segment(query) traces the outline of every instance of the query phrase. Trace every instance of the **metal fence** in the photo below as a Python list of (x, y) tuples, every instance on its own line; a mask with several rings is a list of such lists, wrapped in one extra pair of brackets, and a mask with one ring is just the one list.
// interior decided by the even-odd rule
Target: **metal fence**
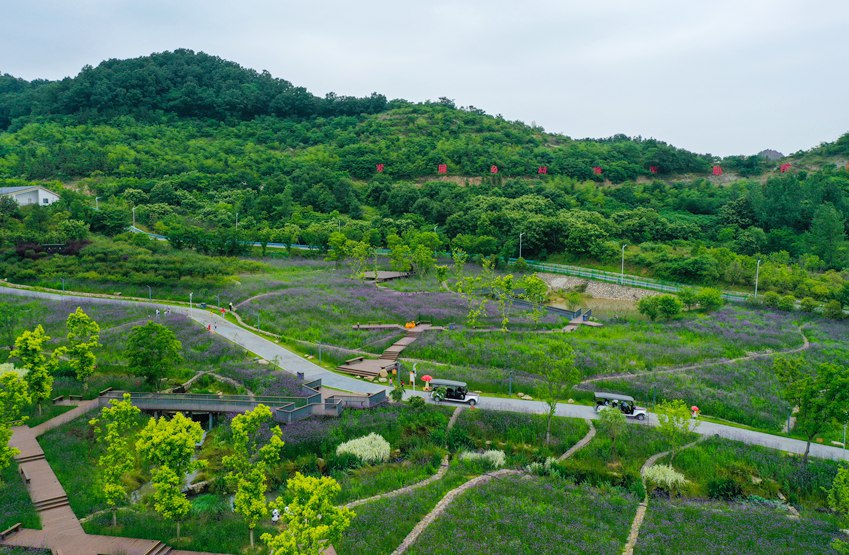
[[(531, 260), (525, 260), (527, 266), (535, 270), (584, 278), (591, 280), (664, 292), (675, 293), (690, 285), (685, 284), (629, 275), (582, 267), (539, 262)], [(723, 299), (734, 302), (746, 302), (750, 296), (740, 293), (722, 292)], [(514, 263), (517, 259), (511, 257), (510, 262)]]

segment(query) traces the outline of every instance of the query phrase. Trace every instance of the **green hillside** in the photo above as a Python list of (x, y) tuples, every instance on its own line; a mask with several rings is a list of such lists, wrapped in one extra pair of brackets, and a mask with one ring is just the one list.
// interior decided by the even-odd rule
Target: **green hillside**
[[(416, 104), (375, 94), (363, 99), (329, 94), (322, 99), (286, 81), (202, 53), (180, 50), (129, 60), (110, 60), (62, 81), (26, 81), (3, 75), (0, 85), (0, 187), (42, 183), (63, 193), (63, 202), (46, 210), (3, 206), (1, 239), (9, 278), (16, 278), (14, 258), (42, 243), (78, 241), (83, 250), (90, 234), (119, 235), (131, 221), (131, 208), (139, 225), (171, 236), (176, 247), (216, 255), (242, 254), (245, 240), (307, 243), (330, 249), (334, 230), (349, 240), (383, 248), (400, 238), (412, 246), (424, 242), (439, 249), (461, 248), (473, 255), (516, 256), (521, 232), (524, 257), (571, 262), (618, 269), (621, 244), (628, 243), (628, 271), (677, 280), (749, 288), (760, 257), (762, 288), (827, 301), (843, 286), (849, 261), (846, 234), (849, 211), (849, 173), (826, 162), (809, 172), (799, 163), (784, 175), (763, 158), (738, 156), (721, 159), (682, 150), (657, 140), (620, 136), (578, 140), (484, 113), (473, 107), (458, 108), (448, 99)], [(816, 147), (810, 157), (845, 152), (848, 134), (833, 144)], [(48, 271), (51, 255), (31, 257), (31, 272)], [(726, 174), (712, 178), (712, 165), (721, 164)], [(416, 238), (436, 231), (436, 240)]]

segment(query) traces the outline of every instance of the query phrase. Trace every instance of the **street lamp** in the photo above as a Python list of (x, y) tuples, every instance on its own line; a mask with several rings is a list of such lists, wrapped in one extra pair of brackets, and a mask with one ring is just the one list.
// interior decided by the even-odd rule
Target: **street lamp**
[(147, 285), (147, 287), (149, 291), (149, 300), (152, 300), (152, 291), (151, 286)]
[(621, 248), (621, 260), (620, 281), (620, 285), (622, 285), (624, 281), (624, 256), (625, 250), (628, 245), (627, 244), (623, 244)]
[(236, 212), (235, 217), (235, 227), (237, 231), (238, 229), (238, 212)]
[(519, 235), (519, 258), (522, 258), (522, 238), (524, 234), (524, 232), (520, 232)]
[(757, 299), (758, 291), (759, 269), (759, 268), (761, 261), (760, 259), (757, 260), (756, 271), (755, 285), (754, 294), (754, 298)]
[(61, 279), (62, 287), (62, 291), (65, 291), (65, 278), (59, 278)]
[(136, 227), (136, 221), (135, 212), (136, 208), (134, 205), (132, 208), (132, 223), (133, 227)]
[(99, 197), (95, 197), (96, 206), (96, 210), (99, 210)]
[(321, 364), (322, 360), (322, 342), (320, 341), (318, 343), (318, 347), (319, 361)]
[(193, 292), (190, 292), (190, 313), (192, 312), (193, 306), (192, 302), (193, 303), (192, 299), (193, 295)]

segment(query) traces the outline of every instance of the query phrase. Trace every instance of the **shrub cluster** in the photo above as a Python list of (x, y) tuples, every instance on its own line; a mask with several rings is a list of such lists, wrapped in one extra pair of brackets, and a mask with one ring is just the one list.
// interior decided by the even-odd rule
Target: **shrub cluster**
[(492, 470), (500, 468), (504, 466), (506, 462), (506, 455), (504, 451), (496, 450), (488, 450), (483, 452), (463, 452), (459, 457), (461, 461), (469, 463), (473, 465), (480, 465), (485, 468)]
[(391, 449), (390, 444), (381, 435), (374, 433), (370, 433), (369, 435), (348, 441), (339, 445), (336, 450), (336, 455), (340, 456), (344, 454), (349, 454), (354, 456), (365, 464), (373, 464), (382, 462), (386, 462), (389, 458)]
[(678, 472), (668, 465), (659, 464), (650, 467), (643, 473), (647, 483), (655, 489), (663, 490), (671, 494), (679, 492), (688, 482), (683, 474)]

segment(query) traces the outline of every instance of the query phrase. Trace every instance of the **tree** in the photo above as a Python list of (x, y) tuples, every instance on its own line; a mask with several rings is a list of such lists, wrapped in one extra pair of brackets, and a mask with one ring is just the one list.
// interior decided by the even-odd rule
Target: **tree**
[(226, 480), (231, 490), (235, 490), (234, 510), (246, 520), (249, 527), (251, 548), (254, 546), (254, 530), (260, 519), (268, 515), (268, 508), (265, 498), (265, 494), (268, 488), (268, 475), (270, 467), (280, 461), (280, 453), (283, 447), (282, 432), (278, 426), (271, 427), (269, 439), (263, 445), (263, 428), (274, 420), (270, 408), (261, 404), (252, 410), (236, 416), (231, 423), (233, 454), (223, 458), (223, 464), (229, 471)]
[(266, 533), (260, 538), (269, 546), (271, 555), (319, 555), (330, 544), (340, 541), (343, 531), (349, 526), (355, 512), (343, 506), (336, 506), (334, 500), (341, 489), (338, 483), (331, 477), (307, 477), (298, 472), (288, 480), (286, 498), (290, 500), (284, 504), (279, 497), (274, 503), (282, 512), (281, 518), (285, 526), (284, 530), (276, 536)]
[(658, 303), (658, 297), (654, 295), (641, 298), (638, 302), (637, 305), (638, 312), (648, 317), (651, 321), (655, 321), (660, 315)]
[(347, 246), (348, 239), (344, 234), (338, 231), (335, 231), (329, 235), (328, 243), (329, 251), (326, 257), (326, 261), (333, 261), (337, 270), (344, 260), (348, 257)]
[(670, 319), (680, 314), (683, 307), (681, 300), (675, 296), (671, 295), (661, 295), (657, 297), (657, 308), (659, 315), (666, 319)]
[(32, 331), (25, 330), (15, 341), (15, 348), (9, 356), (20, 358), (22, 367), (27, 370), (25, 378), (32, 401), (37, 404), (39, 415), (43, 414), (41, 402), (50, 398), (52, 391), (53, 377), (51, 373), (56, 366), (57, 359), (53, 356), (48, 357), (44, 352), (44, 344), (50, 340), (40, 324)]
[(161, 466), (153, 473), (152, 480), (154, 491), (153, 499), (154, 503), (154, 509), (167, 520), (172, 520), (176, 522), (177, 537), (180, 537), (181, 522), (188, 514), (191, 506), (189, 501), (182, 492), (182, 477), (167, 466)]
[(489, 290), (496, 300), (502, 317), (501, 322), (503, 331), (507, 331), (507, 327), (509, 323), (509, 313), (513, 303), (514, 278), (512, 274), (508, 274), (503, 276), (494, 276), (489, 285)]
[(665, 400), (657, 404), (655, 411), (657, 415), (658, 421), (657, 429), (671, 446), (670, 463), (673, 461), (678, 449), (685, 444), (697, 424), (696, 420), (692, 418), (690, 410), (682, 400), (677, 400), (667, 401)]
[(138, 375), (145, 377), (148, 382), (160, 389), (162, 380), (170, 375), (172, 371), (182, 360), (182, 345), (173, 332), (165, 326), (154, 322), (149, 322), (143, 326), (136, 326), (129, 333), (125, 350), (125, 355), (128, 361), (130, 370)]
[(130, 393), (124, 393), (122, 400), (113, 399), (101, 412), (100, 418), (90, 420), (89, 425), (93, 428), (96, 440), (105, 449), (97, 461), (103, 481), (103, 491), (107, 504), (112, 509), (113, 527), (117, 525), (117, 505), (126, 500), (128, 492), (123, 476), (135, 467), (135, 453), (131, 440), (132, 432), (136, 429), (140, 410), (132, 405)]
[(719, 309), (724, 305), (725, 301), (720, 290), (713, 288), (705, 288), (700, 290), (696, 296), (696, 301), (702, 310), (708, 312), (712, 312)]
[(618, 408), (614, 407), (600, 412), (598, 420), (598, 426), (611, 439), (611, 455), (615, 461), (616, 455), (616, 440), (625, 436), (628, 430), (627, 418)]
[(88, 387), (87, 380), (94, 371), (96, 364), (96, 358), (93, 352), (94, 348), (100, 347), (99, 338), (100, 326), (86, 314), (79, 306), (74, 313), (70, 313), (66, 321), (68, 345), (56, 350), (57, 356), (68, 356), (70, 367), (74, 370), (76, 378), (84, 384), (84, 390)]
[(689, 311), (698, 304), (698, 298), (697, 292), (694, 288), (690, 287), (684, 287), (677, 293), (678, 297), (687, 309)]
[(9, 424), (22, 418), (22, 414), (25, 408), (32, 404), (32, 399), (29, 393), (27, 382), (15, 371), (11, 371), (0, 375), (0, 424)]
[(520, 281), (520, 285), (524, 290), (524, 297), (532, 306), (530, 316), (535, 326), (538, 325), (539, 321), (546, 311), (546, 305), (548, 301), (548, 284), (535, 273), (525, 277)]
[(811, 443), (814, 438), (834, 422), (846, 422), (849, 418), (849, 368), (829, 363), (821, 363), (812, 371), (804, 369), (805, 362), (801, 359), (779, 356), (774, 361), (773, 368), (782, 387), (781, 394), (783, 398), (796, 408), (796, 429), (804, 434), (807, 442), (806, 448), (802, 461), (803, 465), (807, 463)]
[[(0, 423), (0, 477), (2, 476), (2, 472), (11, 464), (11, 461), (21, 452), (16, 448), (10, 447), (9, 442), (12, 436), (11, 430), (8, 424), (4, 423)], [(0, 478), (0, 486), (2, 486), (2, 478)]]
[(806, 237), (811, 252), (817, 255), (831, 267), (835, 267), (839, 261), (840, 253), (839, 248), (846, 239), (845, 222), (840, 212), (830, 202), (819, 206), (814, 213), (810, 229)]
[[(841, 465), (828, 492), (828, 498), (829, 506), (845, 520), (849, 517), (849, 466)], [(839, 540), (834, 540), (832, 547), (840, 553), (849, 554), (849, 543)]]
[(535, 367), (536, 373), (542, 377), (543, 383), (543, 399), (548, 407), (546, 434), (546, 444), (550, 444), (550, 432), (552, 420), (559, 402), (567, 397), (572, 388), (580, 379), (580, 374), (574, 365), (575, 355), (571, 346), (564, 342), (558, 342), (545, 356), (536, 354)]
[(200, 442), (203, 436), (203, 431), (200, 424), (186, 417), (178, 411), (170, 420), (163, 417), (150, 419), (147, 424), (140, 432), (135, 448), (150, 466), (155, 467), (167, 466), (181, 478), (188, 472), (194, 469), (200, 462), (192, 460), (196, 444)]

